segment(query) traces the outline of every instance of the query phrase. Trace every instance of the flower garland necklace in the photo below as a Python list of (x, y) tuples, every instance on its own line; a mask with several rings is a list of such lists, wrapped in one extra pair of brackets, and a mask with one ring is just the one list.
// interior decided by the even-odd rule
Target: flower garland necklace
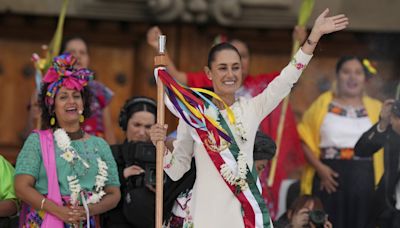
[[(229, 166), (229, 165), (225, 163), (220, 166), (220, 172), (221, 176), (225, 179), (225, 181), (232, 185), (238, 187), (242, 191), (248, 190), (248, 184), (246, 180), (248, 171), (247, 166), (247, 158), (245, 153), (240, 149), (237, 159), (237, 167), (238, 171), (236, 176)], [(236, 120), (234, 124), (235, 129), (235, 133), (243, 143), (247, 141), (246, 132), (244, 128), (244, 125), (241, 120), (241, 109), (240, 111), (238, 105), (233, 105), (232, 110)], [(219, 111), (219, 115), (217, 110), (213, 110), (212, 114), (218, 117), (214, 119), (223, 118)], [(225, 150), (230, 145), (222, 139), (221, 145)], [(210, 138), (210, 134), (209, 136), (210, 141), (216, 141)], [(222, 148), (218, 148), (220, 152)]]
[[(54, 136), (58, 146), (63, 152), (61, 155), (62, 158), (72, 165), (78, 161), (82, 162), (86, 169), (90, 168), (90, 165), (83, 159), (79, 155), (76, 151), (71, 145), (71, 140), (65, 130), (60, 128), (54, 132)], [(105, 182), (108, 178), (107, 165), (101, 158), (97, 158), (98, 170), (98, 174), (96, 175), (96, 179), (95, 183), (94, 190), (87, 200), (87, 204), (92, 203), (96, 203), (100, 201), (102, 197), (106, 194), (104, 191)], [(71, 176), (67, 176), (70, 192), (71, 190), (70, 202), (72, 205), (76, 205), (78, 201), (79, 195), (83, 192), (77, 176), (73, 175)]]

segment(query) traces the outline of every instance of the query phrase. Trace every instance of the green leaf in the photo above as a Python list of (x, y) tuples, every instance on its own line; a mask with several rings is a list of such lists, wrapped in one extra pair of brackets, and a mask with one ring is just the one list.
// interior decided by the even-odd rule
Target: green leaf
[(298, 25), (303, 26), (305, 26), (307, 23), (310, 17), (314, 7), (314, 4), (315, 0), (303, 0), (301, 5), (300, 7), (298, 19)]
[(56, 30), (52, 39), (48, 47), (48, 51), (47, 51), (45, 67), (42, 72), (47, 72), (48, 69), (51, 65), (52, 59), (57, 56), (59, 55), (60, 50), (62, 41), (63, 33), (63, 28), (66, 14), (68, 7), (69, 0), (63, 0), (63, 2), (58, 20), (58, 22)]

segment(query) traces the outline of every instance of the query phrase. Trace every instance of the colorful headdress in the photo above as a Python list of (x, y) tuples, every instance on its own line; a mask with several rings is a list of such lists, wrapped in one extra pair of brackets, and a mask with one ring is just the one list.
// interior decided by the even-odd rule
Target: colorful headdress
[(54, 104), (54, 98), (58, 91), (61, 87), (65, 87), (68, 89), (74, 89), (80, 91), (84, 88), (93, 77), (93, 72), (85, 68), (75, 69), (74, 66), (78, 60), (70, 54), (66, 53), (56, 57), (53, 60), (52, 66), (49, 69), (43, 79), (43, 83), (50, 83), (47, 89), (45, 101), (46, 105), (50, 106)]

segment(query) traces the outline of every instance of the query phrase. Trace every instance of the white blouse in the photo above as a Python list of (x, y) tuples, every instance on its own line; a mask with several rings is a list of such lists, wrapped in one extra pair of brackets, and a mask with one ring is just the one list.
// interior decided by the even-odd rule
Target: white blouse
[[(196, 180), (193, 189), (190, 210), (194, 227), (205, 228), (219, 228), (223, 227), (236, 228), (243, 228), (244, 226), (240, 203), (228, 187), (208, 155), (201, 141), (197, 135), (196, 131), (180, 119), (177, 131), (177, 138), (174, 143), (174, 151), (164, 156), (164, 170), (172, 180), (179, 180), (190, 168), (191, 161), (193, 154), (195, 158), (197, 172)], [(262, 93), (253, 98), (239, 98), (231, 107), (234, 111), (237, 122), (241, 121), (245, 129), (247, 141), (242, 141), (236, 133), (235, 128), (229, 123), (225, 110), (221, 111), (223, 117), (229, 126), (241, 151), (247, 152), (247, 162), (249, 167), (253, 167), (253, 150), (256, 133), (260, 123), (281, 101), (284, 97), (288, 95), (294, 83), (296, 83), (304, 68), (298, 65), (296, 69), (295, 63), (301, 63), (307, 65), (313, 55), (308, 55), (299, 50), (296, 54), (294, 58), (296, 62), (293, 61), (286, 66), (278, 77), (274, 79)], [(206, 112), (210, 112), (209, 108)]]
[[(321, 148), (333, 147), (338, 148), (353, 148), (362, 134), (368, 130), (372, 125), (372, 124), (368, 116), (362, 117), (357, 117), (354, 115), (349, 114), (345, 116), (339, 115), (334, 113), (328, 112), (324, 119), (320, 129), (321, 140), (320, 145)], [(355, 109), (349, 108), (345, 109), (350, 113)]]

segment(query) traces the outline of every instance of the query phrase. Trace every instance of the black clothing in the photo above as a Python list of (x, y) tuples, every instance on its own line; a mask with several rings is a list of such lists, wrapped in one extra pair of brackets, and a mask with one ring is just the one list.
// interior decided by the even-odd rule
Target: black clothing
[(382, 178), (374, 195), (373, 205), (370, 209), (370, 213), (368, 227), (375, 227), (380, 224), (383, 227), (400, 227), (400, 211), (395, 208), (395, 195), (396, 185), (399, 179), (400, 136), (389, 127), (383, 132), (378, 132), (377, 128), (377, 124), (376, 124), (361, 136), (355, 147), (355, 154), (360, 157), (365, 156), (371, 156), (380, 149), (384, 147), (384, 173)]
[[(152, 201), (144, 202), (146, 200), (137, 200), (136, 196), (131, 196), (136, 198), (131, 200), (138, 204), (137, 210), (142, 210), (145, 217), (140, 217), (133, 210), (129, 220), (133, 219), (142, 222), (142, 224), (131, 224), (126, 217), (123, 212), (124, 207), (123, 203), (127, 196), (128, 187), (130, 179), (125, 179), (123, 175), (123, 170), (127, 167), (131, 165), (131, 156), (127, 153), (132, 153), (135, 151), (130, 151), (132, 148), (130, 143), (125, 142), (124, 144), (112, 145), (111, 148), (113, 155), (117, 165), (119, 175), (121, 195), (121, 199), (116, 208), (113, 209), (107, 212), (102, 215), (102, 227), (107, 228), (115, 227), (119, 227), (126, 228), (124, 227), (139, 228), (154, 227), (154, 207), (155, 202), (153, 197)], [(142, 186), (136, 191), (140, 191), (148, 196), (154, 195), (154, 193), (148, 190), (146, 186)], [(143, 205), (146, 205), (146, 208), (143, 208)]]
[(339, 177), (334, 179), (338, 182), (338, 186), (335, 192), (329, 194), (326, 190), (320, 190), (321, 181), (318, 175), (314, 175), (313, 186), (313, 195), (320, 198), (325, 210), (329, 216), (329, 219), (332, 223), (333, 227), (342, 228), (352, 227), (353, 228), (364, 228), (369, 214), (369, 209), (373, 197), (374, 187), (374, 176), (373, 165), (370, 160), (349, 160), (327, 159), (320, 159), (323, 163), (330, 167), (338, 173)]
[[(132, 165), (134, 157), (136, 157), (131, 154), (136, 152), (132, 143), (125, 142), (124, 144), (110, 146), (117, 164), (119, 176), (121, 193), (121, 199), (116, 208), (109, 211), (102, 215), (102, 227), (106, 228), (117, 227), (123, 227), (143, 228), (154, 227), (155, 219), (155, 193), (149, 190), (144, 184), (145, 180), (144, 175), (135, 176), (134, 178), (130, 177), (126, 180), (123, 175), (123, 169)], [(196, 177), (196, 171), (194, 159), (192, 159), (191, 168), (179, 181), (173, 181), (166, 175), (164, 175), (163, 210), (164, 220), (168, 220), (171, 215), (171, 210), (176, 199), (180, 193), (192, 188)], [(125, 202), (131, 202), (128, 204)]]

